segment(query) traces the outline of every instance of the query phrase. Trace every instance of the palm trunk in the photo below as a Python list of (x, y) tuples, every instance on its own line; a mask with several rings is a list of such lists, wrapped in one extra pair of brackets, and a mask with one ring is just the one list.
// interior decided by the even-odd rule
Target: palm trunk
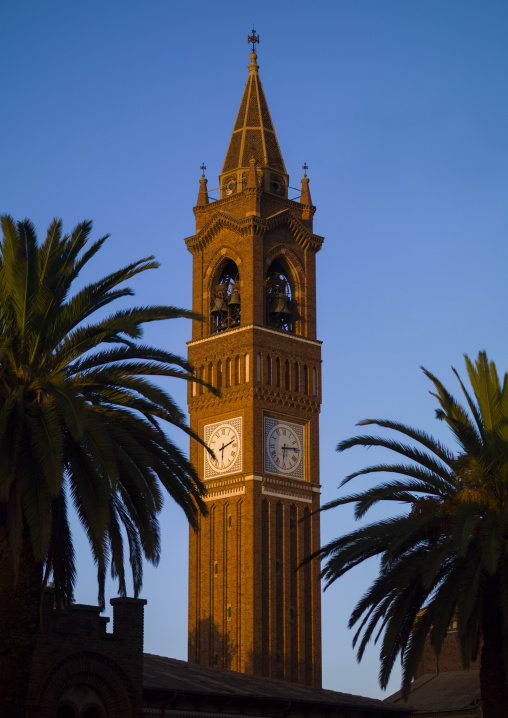
[(21, 557), (18, 580), (15, 582), (10, 553), (7, 543), (4, 530), (0, 527), (0, 715), (4, 718), (25, 718), (25, 700), (28, 693), (32, 658), (39, 624), (39, 614), (42, 580), (42, 567), (35, 562), (29, 541), (25, 541)]
[(480, 677), (483, 717), (488, 718), (506, 718), (508, 707), (508, 692), (507, 669), (504, 662), (504, 644), (508, 639), (503, 623), (497, 579), (491, 579), (486, 586), (482, 619), (483, 637), (483, 645), (481, 654)]

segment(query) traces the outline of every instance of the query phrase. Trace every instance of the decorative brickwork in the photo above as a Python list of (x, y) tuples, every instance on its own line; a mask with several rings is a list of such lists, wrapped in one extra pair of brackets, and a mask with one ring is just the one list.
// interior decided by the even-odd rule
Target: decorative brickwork
[[(315, 208), (308, 204), (311, 195), (306, 191), (305, 204), (287, 199), (288, 179), (257, 71), (254, 57), (221, 176), (221, 199), (206, 205), (202, 199), (195, 208), (196, 234), (185, 241), (193, 256), (193, 310), (207, 318), (205, 322), (195, 321), (187, 351), (197, 379), (207, 381), (222, 391), (219, 398), (197, 382), (189, 386), (188, 402), (192, 428), (213, 446), (218, 462), (207, 462), (203, 447), (191, 441), (191, 459), (207, 483), (209, 516), (200, 518), (199, 530), (190, 534), (189, 597), (189, 660), (204, 666), (222, 668), (319, 687), (321, 683), (320, 569), (316, 562), (297, 569), (303, 559), (319, 547), (319, 459), (319, 415), (321, 396), (321, 344), (316, 338), (315, 257), (324, 239), (313, 234), (312, 221)], [(227, 262), (234, 262), (239, 272), (235, 281), (235, 303), (240, 297), (239, 324), (231, 328), (226, 320), (231, 294), (226, 296), (224, 287), (217, 289), (217, 279)], [(278, 289), (267, 290), (268, 271), (285, 282), (285, 293), (277, 294)]]

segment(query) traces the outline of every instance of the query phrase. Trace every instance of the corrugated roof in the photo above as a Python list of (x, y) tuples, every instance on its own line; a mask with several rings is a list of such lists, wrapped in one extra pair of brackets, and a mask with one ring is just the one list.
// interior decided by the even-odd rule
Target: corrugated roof
[(362, 708), (379, 711), (387, 715), (390, 710), (399, 713), (410, 712), (407, 706), (388, 706), (384, 701), (323, 689), (316, 689), (283, 681), (258, 677), (233, 671), (203, 667), (198, 665), (175, 659), (148, 654), (144, 654), (144, 666), (143, 685), (144, 689), (176, 691), (220, 697), (265, 699), (311, 703), (315, 706), (319, 704), (333, 705), (339, 708)]
[[(479, 671), (460, 671), (437, 674), (429, 674), (422, 676), (412, 684), (408, 702), (418, 711), (458, 710), (473, 707), (481, 697)], [(385, 699), (385, 702), (394, 705), (406, 705), (400, 691)]]

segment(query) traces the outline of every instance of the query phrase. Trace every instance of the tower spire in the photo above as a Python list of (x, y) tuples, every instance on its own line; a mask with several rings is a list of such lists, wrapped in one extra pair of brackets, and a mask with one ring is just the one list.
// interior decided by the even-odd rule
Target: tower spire
[(237, 187), (244, 187), (244, 173), (248, 172), (251, 158), (255, 159), (259, 167), (288, 177), (258, 72), (257, 55), (254, 48), (259, 41), (259, 36), (253, 27), (252, 34), (248, 36), (248, 42), (252, 45), (250, 57), (249, 73), (220, 177), (221, 186), (225, 184), (226, 174), (233, 173), (237, 174)]

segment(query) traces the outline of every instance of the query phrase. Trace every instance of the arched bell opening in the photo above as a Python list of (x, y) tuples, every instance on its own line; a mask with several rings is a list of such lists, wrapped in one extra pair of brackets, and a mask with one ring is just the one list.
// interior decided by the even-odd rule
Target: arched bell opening
[(232, 260), (227, 260), (219, 269), (216, 275), (216, 279), (212, 282), (211, 293), (211, 307), (210, 314), (211, 332), (215, 334), (240, 325), (241, 317), (240, 284), (239, 272), (236, 263)]
[(268, 326), (290, 332), (294, 331), (295, 311), (295, 305), (289, 271), (285, 267), (279, 259), (273, 261), (268, 270), (266, 278), (266, 321)]

